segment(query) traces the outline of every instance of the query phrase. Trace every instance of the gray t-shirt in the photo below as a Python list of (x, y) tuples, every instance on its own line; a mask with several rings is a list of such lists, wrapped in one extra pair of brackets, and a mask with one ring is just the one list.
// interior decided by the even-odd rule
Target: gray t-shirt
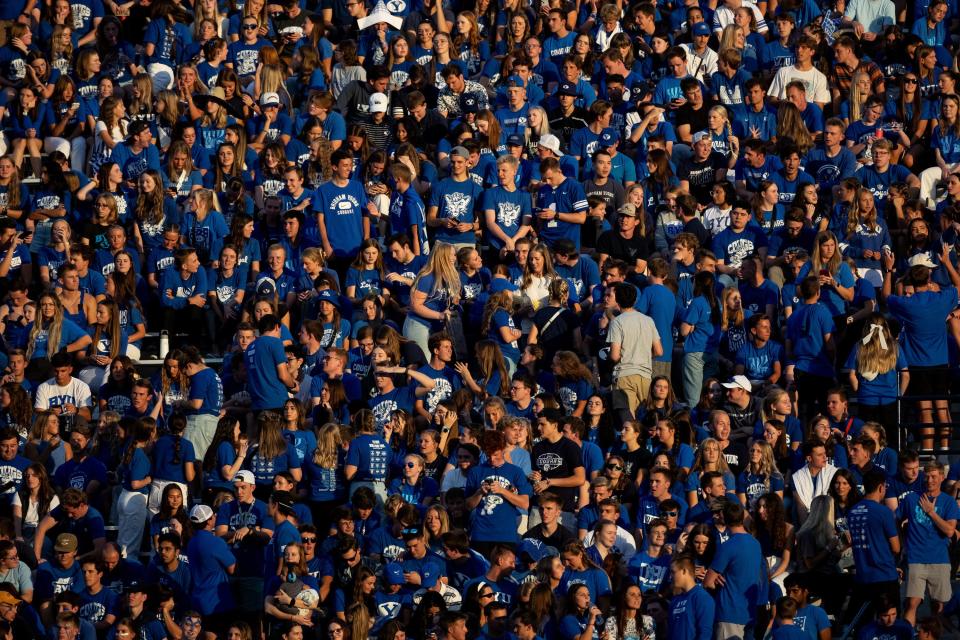
[(637, 311), (630, 311), (615, 317), (608, 326), (607, 342), (611, 344), (616, 343), (621, 344), (621, 358), (614, 370), (614, 377), (637, 375), (652, 379), (652, 348), (654, 341), (661, 339), (652, 318)]

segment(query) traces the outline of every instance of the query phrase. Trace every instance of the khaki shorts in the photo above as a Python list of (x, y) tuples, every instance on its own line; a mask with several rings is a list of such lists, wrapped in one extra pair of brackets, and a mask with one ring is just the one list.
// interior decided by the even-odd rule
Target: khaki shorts
[(651, 379), (647, 377), (639, 375), (619, 376), (614, 382), (613, 405), (613, 409), (620, 410), (628, 409), (631, 415), (635, 415), (637, 409), (642, 401), (644, 401), (648, 395)]
[(950, 601), (952, 593), (949, 564), (921, 564), (909, 564), (907, 570), (907, 582), (906, 597), (923, 599), (928, 591), (932, 599), (941, 603)]

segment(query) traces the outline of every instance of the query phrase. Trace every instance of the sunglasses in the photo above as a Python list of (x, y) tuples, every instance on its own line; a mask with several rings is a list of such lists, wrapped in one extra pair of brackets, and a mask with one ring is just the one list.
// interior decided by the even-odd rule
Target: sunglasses
[(406, 465), (407, 468), (414, 468), (416, 467), (416, 463), (414, 462), (407, 462)]
[(914, 78), (904, 78), (903, 81), (904, 84), (917, 84), (918, 80)]
[(667, 517), (677, 517), (678, 515), (678, 511), (661, 511), (661, 515)]
[(607, 469), (622, 471), (623, 470), (623, 466), (618, 464), (609, 463), (605, 465), (606, 470)]
[(312, 537), (308, 538), (304, 537), (303, 536), (302, 541), (305, 544), (314, 544), (318, 541), (316, 537)]
[(256, 24), (244, 24), (242, 29), (249, 30), (254, 30), (259, 28), (260, 27)]

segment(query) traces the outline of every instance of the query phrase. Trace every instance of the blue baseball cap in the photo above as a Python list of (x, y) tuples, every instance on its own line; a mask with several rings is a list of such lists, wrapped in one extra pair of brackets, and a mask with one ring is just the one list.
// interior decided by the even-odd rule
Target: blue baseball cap
[(604, 147), (614, 146), (613, 145), (620, 141), (620, 135), (617, 129), (608, 127), (602, 130), (600, 137), (600, 145)]
[(574, 97), (579, 96), (576, 87), (572, 83), (564, 81), (560, 83), (557, 91), (557, 95), (562, 96), (570, 96)]
[(517, 549), (516, 555), (518, 563), (522, 563), (521, 558), (526, 555), (531, 562), (539, 562), (541, 559), (550, 555), (548, 551), (549, 547), (545, 546), (542, 541), (530, 538), (527, 538), (522, 540)]
[(400, 564), (395, 562), (391, 562), (386, 565), (384, 569), (384, 575), (388, 584), (393, 585), (401, 585), (405, 583), (405, 580), (402, 568)]
[(692, 34), (695, 36), (707, 36), (711, 35), (710, 29), (706, 22), (702, 21), (701, 22), (695, 23), (692, 28)]
[(507, 80), (507, 87), (510, 88), (517, 87), (521, 88), (525, 88), (526, 84), (520, 76), (516, 75), (511, 75)]
[(424, 567), (421, 574), (421, 586), (425, 589), (431, 589), (437, 584), (442, 573), (437, 566), (432, 564)]
[(518, 134), (512, 134), (507, 137), (506, 144), (508, 146), (525, 146), (523, 137)]
[(501, 278), (497, 277), (492, 279), (489, 285), (489, 290), (490, 294), (506, 291), (516, 292), (519, 288), (507, 278)]

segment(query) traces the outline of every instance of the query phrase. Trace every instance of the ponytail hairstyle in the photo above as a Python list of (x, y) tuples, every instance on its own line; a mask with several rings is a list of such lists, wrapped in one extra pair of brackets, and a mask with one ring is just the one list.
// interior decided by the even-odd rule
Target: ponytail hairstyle
[(182, 435), (187, 425), (186, 417), (181, 413), (177, 412), (171, 416), (167, 424), (169, 433), (173, 440), (174, 451), (172, 460), (172, 464), (177, 465), (182, 464), (181, 452), (182, 442)]
[(140, 420), (134, 420), (134, 424), (132, 430), (132, 434), (129, 436), (126, 448), (123, 455), (121, 465), (129, 467), (138, 444), (147, 444), (150, 440), (153, 434), (153, 427), (144, 420)]

